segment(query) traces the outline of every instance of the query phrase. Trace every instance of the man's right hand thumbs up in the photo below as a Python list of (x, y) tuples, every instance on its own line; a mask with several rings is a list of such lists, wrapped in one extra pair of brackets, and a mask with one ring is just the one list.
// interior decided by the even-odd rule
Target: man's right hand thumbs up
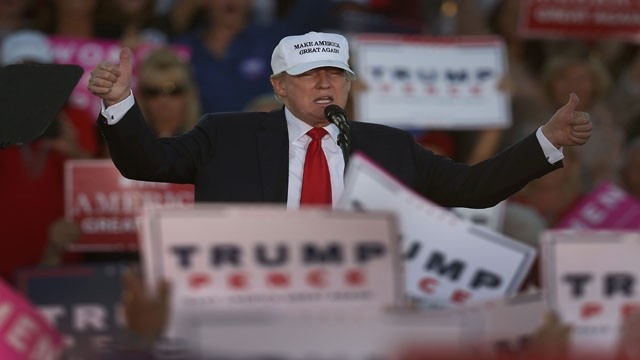
[(119, 64), (115, 64), (108, 62), (103, 62), (91, 71), (88, 83), (88, 90), (103, 100), (106, 107), (113, 105), (127, 98), (131, 92), (132, 68), (132, 58), (131, 49), (124, 47), (119, 54)]

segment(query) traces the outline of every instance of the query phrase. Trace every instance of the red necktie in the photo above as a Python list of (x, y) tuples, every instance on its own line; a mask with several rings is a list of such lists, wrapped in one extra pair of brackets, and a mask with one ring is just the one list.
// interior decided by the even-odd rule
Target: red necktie
[(306, 133), (312, 139), (307, 149), (304, 165), (300, 204), (332, 204), (332, 199), (331, 184), (329, 171), (325, 155), (321, 145), (322, 139), (328, 132), (323, 128), (313, 128)]

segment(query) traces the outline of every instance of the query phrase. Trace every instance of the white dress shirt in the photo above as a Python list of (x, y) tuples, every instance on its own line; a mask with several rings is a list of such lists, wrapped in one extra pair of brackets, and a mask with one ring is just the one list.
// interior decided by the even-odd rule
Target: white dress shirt
[[(295, 209), (299, 208), (301, 193), (304, 163), (307, 149), (312, 139), (306, 134), (312, 127), (294, 116), (289, 110), (285, 108), (285, 115), (289, 137), (289, 170), (288, 187), (287, 208), (291, 209)], [(321, 144), (326, 157), (330, 175), (332, 194), (332, 203), (334, 208), (344, 189), (344, 173), (345, 163), (341, 148), (337, 144), (337, 137), (339, 133), (337, 126), (333, 124), (323, 127), (329, 133), (323, 137)]]

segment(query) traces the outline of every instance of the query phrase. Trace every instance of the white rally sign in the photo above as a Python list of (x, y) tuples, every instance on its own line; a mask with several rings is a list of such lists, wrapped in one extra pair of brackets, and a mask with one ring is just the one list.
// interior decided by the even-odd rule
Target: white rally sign
[(612, 350), (616, 345), (619, 329), (625, 316), (632, 311), (640, 309), (640, 295), (638, 291), (638, 280), (640, 276), (640, 234), (636, 231), (595, 231), (558, 230), (545, 232), (542, 238), (542, 251), (544, 286), (547, 291), (549, 306), (560, 314), (563, 321), (573, 326), (572, 343), (578, 348), (592, 347), (604, 351)]
[(400, 258), (397, 247), (397, 228), (394, 216), (390, 213), (367, 214), (311, 209), (288, 211), (282, 206), (200, 206), (190, 209), (148, 208), (141, 220), (143, 257), (148, 283), (154, 285), (159, 278), (167, 278), (172, 284), (175, 311), (199, 312), (208, 310), (269, 308), (293, 311), (335, 307), (349, 311), (378, 313), (384, 307), (398, 304), (402, 295), (398, 271)]
[[(192, 358), (203, 359), (339, 359), (350, 360), (415, 358), (427, 355), (432, 358), (466, 359), (469, 355), (465, 341), (467, 329), (475, 327), (472, 319), (468, 319), (462, 311), (444, 313), (437, 311), (423, 313), (407, 311), (403, 313), (367, 314), (334, 314), (318, 316), (311, 312), (297, 314), (293, 316), (279, 316), (269, 313), (247, 314), (242, 315), (207, 313), (191, 320), (187, 335), (187, 347), (198, 351)], [(425, 351), (415, 353), (411, 350)]]
[(344, 195), (338, 207), (346, 209), (381, 210), (394, 211), (398, 216), (405, 259), (405, 284), (408, 295), (429, 306), (455, 306), (483, 300), (489, 300), (516, 293), (528, 271), (535, 256), (535, 249), (510, 239), (485, 227), (476, 225), (459, 217), (412, 192), (361, 155), (356, 154), (350, 159)]
[(384, 124), (402, 128), (420, 129), (425, 128), (455, 129), (468, 128), (505, 128), (511, 124), (511, 116), (508, 95), (499, 89), (507, 71), (504, 42), (498, 37), (455, 37), (439, 38), (420, 36), (369, 34), (352, 36), (351, 42), (355, 69), (359, 78), (367, 87), (354, 98), (357, 120)]

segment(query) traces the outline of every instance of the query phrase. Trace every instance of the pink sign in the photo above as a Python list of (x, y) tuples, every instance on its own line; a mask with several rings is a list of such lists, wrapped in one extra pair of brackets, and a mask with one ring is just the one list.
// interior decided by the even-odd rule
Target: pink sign
[(604, 182), (599, 185), (558, 222), (556, 228), (593, 229), (640, 229), (640, 202), (632, 196), (619, 187), (612, 183)]
[(521, 2), (522, 9), (520, 20), (520, 30), (523, 35), (533, 37), (574, 37), (590, 39), (603, 38), (614, 38), (632, 40), (637, 40), (640, 33), (640, 2), (636, 1), (622, 0), (525, 0)]
[[(75, 106), (80, 108), (87, 109), (97, 115), (100, 108), (100, 104), (99, 99), (88, 91), (87, 87), (90, 71), (103, 61), (108, 61), (116, 63), (119, 61), (119, 53), (122, 46), (118, 41), (105, 39), (89, 39), (53, 36), (48, 39), (53, 50), (55, 62), (61, 64), (73, 64), (78, 65), (83, 68), (85, 72), (70, 97), (69, 101)], [(146, 56), (150, 52), (159, 45), (152, 44), (146, 44), (134, 48), (133, 59), (134, 74), (133, 85), (135, 89), (137, 67)], [(171, 45), (183, 59), (188, 60), (190, 56), (190, 52), (185, 46), (175, 46)]]
[(9, 360), (28, 359), (58, 359), (63, 350), (64, 344), (61, 336), (45, 319), (42, 315), (38, 312), (23, 298), (18, 295), (5, 283), (0, 278), (0, 358)]
[(190, 205), (194, 200), (193, 185), (137, 181), (124, 178), (109, 159), (99, 160), (68, 160), (65, 165), (65, 217), (79, 225), (83, 234), (79, 242), (74, 243), (71, 250), (84, 251), (106, 251), (137, 250), (138, 246), (136, 219), (144, 205), (155, 204)]

